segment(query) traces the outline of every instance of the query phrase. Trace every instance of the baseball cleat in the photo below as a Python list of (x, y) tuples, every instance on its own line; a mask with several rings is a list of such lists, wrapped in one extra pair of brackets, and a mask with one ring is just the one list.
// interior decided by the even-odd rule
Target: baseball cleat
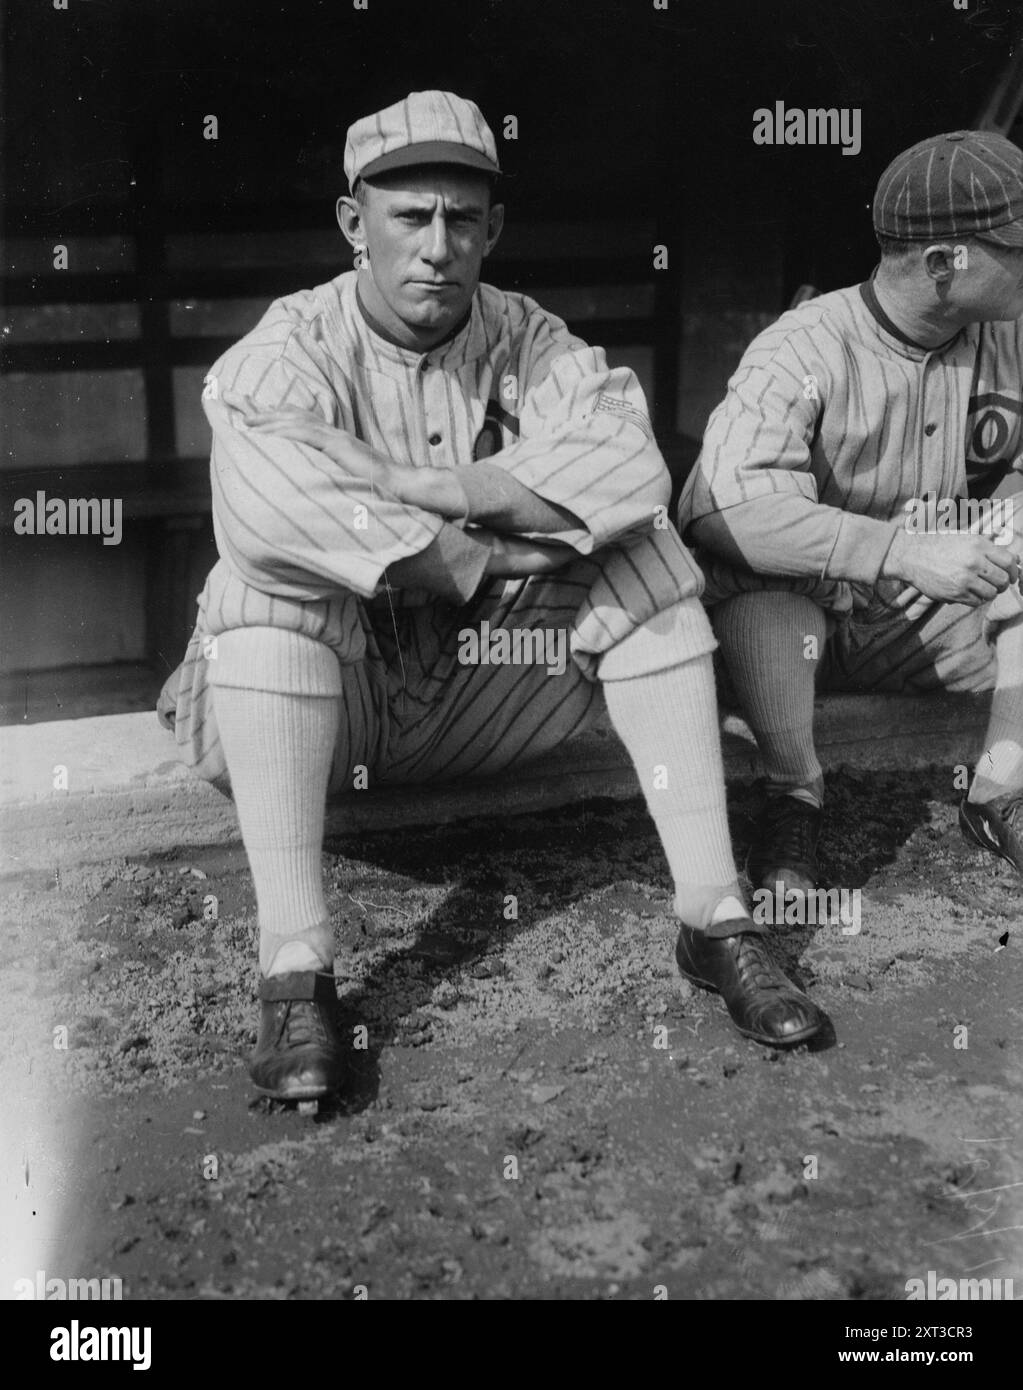
[(1012, 864), (1019, 872), (1023, 873), (1023, 790), (1017, 790), (984, 803), (974, 803), (964, 798), (959, 805), (959, 823), (962, 834), (970, 842), (994, 854)]
[(275, 1100), (299, 1102), (301, 1112), (315, 1111), (317, 1101), (333, 1092), (339, 1084), (341, 1071), (341, 1042), (336, 1020), (337, 999), (333, 974), (309, 971), (284, 974), (260, 979), (261, 1020), (256, 1047), (249, 1061), (249, 1072), (258, 1092)]
[(754, 889), (765, 889), (774, 894), (779, 885), (783, 894), (792, 889), (809, 892), (817, 888), (820, 877), (817, 848), (823, 822), (823, 810), (791, 795), (769, 796), (759, 815), (753, 841), (747, 857), (747, 873)]
[(733, 926), (734, 935), (711, 936), (682, 923), (675, 954), (681, 974), (697, 986), (719, 992), (739, 1033), (761, 1043), (773, 1046), (788, 1046), (805, 1042), (830, 1025), (829, 1017), (803, 992), (787, 978), (772, 957), (766, 934), (754, 928), (748, 917), (714, 927), (717, 932)]

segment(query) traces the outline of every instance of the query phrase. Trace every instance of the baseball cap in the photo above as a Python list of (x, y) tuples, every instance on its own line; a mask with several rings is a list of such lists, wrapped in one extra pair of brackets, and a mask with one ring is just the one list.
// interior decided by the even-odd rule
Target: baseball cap
[(500, 175), (494, 136), (476, 104), (451, 93), (440, 91), (414, 92), (388, 108), (352, 123), (347, 134), (344, 167), (351, 189), (358, 178), (369, 178), (395, 169), (429, 164), (456, 165), (480, 171), (493, 177)]
[(1002, 135), (989, 131), (962, 130), (929, 137), (898, 155), (880, 177), (873, 205), (874, 231), (893, 238), (912, 241), (972, 235), (1004, 246), (1023, 247), (1023, 150)]

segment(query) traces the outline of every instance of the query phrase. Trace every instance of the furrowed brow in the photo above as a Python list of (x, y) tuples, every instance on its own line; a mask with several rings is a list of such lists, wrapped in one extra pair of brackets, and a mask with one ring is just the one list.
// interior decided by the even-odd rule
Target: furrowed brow
[[(414, 214), (432, 216), (436, 205), (433, 200), (418, 201), (404, 198), (390, 204), (387, 210), (390, 215), (397, 216)], [(482, 219), (486, 211), (483, 206), (475, 203), (458, 203), (448, 202), (445, 212), (447, 217), (467, 217)]]
[(399, 199), (388, 204), (387, 211), (393, 215), (399, 215), (412, 213), (429, 215), (433, 213), (434, 205), (433, 201), (416, 201), (412, 199)]

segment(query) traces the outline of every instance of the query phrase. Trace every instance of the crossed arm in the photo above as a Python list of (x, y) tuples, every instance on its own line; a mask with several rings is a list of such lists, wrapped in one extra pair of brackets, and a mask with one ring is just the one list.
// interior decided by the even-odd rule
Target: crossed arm
[[(552, 572), (573, 558), (575, 551), (564, 543), (536, 541), (524, 533), (553, 534), (582, 525), (571, 511), (544, 500), (501, 468), (481, 461), (460, 470), (402, 466), (360, 443), (356, 448), (347, 433), (327, 423), (313, 411), (290, 407), (265, 411), (244, 395), (224, 393), (224, 403), (240, 413), (249, 431), (286, 438), (318, 450), (347, 471), (405, 503), (454, 523), (472, 525), (472, 538), (489, 549), (484, 574), (500, 577), (515, 577)], [(395, 586), (415, 585), (429, 578), (434, 559), (424, 551), (401, 560), (389, 568)]]
[(759, 573), (844, 580), (875, 586), (880, 579), (896, 579), (932, 601), (980, 606), (1018, 580), (1020, 537), (996, 539), (978, 533), (908, 533), (903, 515), (886, 520), (821, 502), (811, 467), (811, 449), (821, 407), (802, 389), (804, 367), (790, 339), (770, 349), (752, 343), (730, 384), (726, 399), (710, 417), (698, 463), (687, 483), (680, 505), (679, 527), (683, 536), (728, 561)]

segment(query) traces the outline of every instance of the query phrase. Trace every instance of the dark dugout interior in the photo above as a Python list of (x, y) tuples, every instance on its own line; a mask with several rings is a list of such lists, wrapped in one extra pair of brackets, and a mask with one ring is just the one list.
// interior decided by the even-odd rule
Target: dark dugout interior
[[(876, 260), (868, 207), (879, 172), (898, 150), (936, 131), (973, 125), (986, 113), (1017, 51), (1023, 15), (1005, 0), (863, 0), (825, 5), (813, 0), (713, 3), (583, 0), (365, 0), (288, 0), (284, 3), (172, 0), (14, 0), (5, 9), (3, 97), (5, 219), (2, 460), (4, 719), (22, 721), (145, 707), (182, 653), (212, 546), (199, 389), (204, 370), (275, 295), (321, 282), (351, 265), (333, 222), (347, 124), (415, 89), (447, 88), (477, 100), (496, 132), (510, 229), (485, 275), (503, 288), (533, 291), (581, 334), (636, 367), (649, 394), (658, 435), (677, 479), (692, 461), (701, 430), (747, 340), (806, 284), (822, 292), (866, 277)], [(14, 502), (41, 489), (49, 496), (123, 498), (123, 544), (104, 548), (93, 538), (12, 536)], [(786, 108), (858, 108), (863, 142), (854, 156), (837, 148), (754, 144), (753, 111), (782, 101)], [(653, 247), (668, 248), (668, 267), (654, 270)], [(207, 116), (217, 116), (217, 139), (203, 138)], [(56, 269), (54, 247), (67, 246), (67, 268)]]

